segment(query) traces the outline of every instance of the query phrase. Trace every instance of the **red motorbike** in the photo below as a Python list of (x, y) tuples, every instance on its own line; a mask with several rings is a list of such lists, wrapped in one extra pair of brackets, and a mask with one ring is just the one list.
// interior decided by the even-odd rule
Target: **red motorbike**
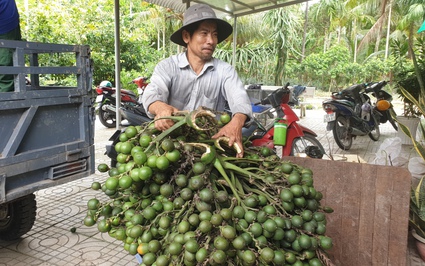
[[(113, 88), (111, 82), (107, 81), (102, 81), (95, 89), (98, 95), (96, 98), (96, 111), (97, 111), (99, 120), (105, 127), (112, 128), (116, 127), (116, 114), (117, 110), (116, 105), (116, 88)], [(139, 90), (143, 91), (147, 84), (146, 82), (147, 78), (140, 77), (133, 80), (132, 83), (138, 84), (138, 92), (139, 96), (131, 90), (121, 89), (121, 104), (120, 108), (124, 108), (125, 109), (139, 105), (140, 103), (141, 92)]]
[(263, 99), (253, 104), (253, 111), (256, 112), (257, 106), (264, 111), (260, 112), (275, 118), (266, 125), (263, 125), (258, 119), (254, 118), (249, 128), (243, 130), (243, 135), (248, 136), (254, 146), (266, 146), (275, 150), (279, 156), (294, 156), (304, 154), (313, 158), (322, 158), (325, 153), (324, 149), (320, 142), (316, 139), (317, 135), (311, 130), (297, 123), (298, 117), (289, 105), (290, 95), (289, 83), (282, 88), (277, 89)]

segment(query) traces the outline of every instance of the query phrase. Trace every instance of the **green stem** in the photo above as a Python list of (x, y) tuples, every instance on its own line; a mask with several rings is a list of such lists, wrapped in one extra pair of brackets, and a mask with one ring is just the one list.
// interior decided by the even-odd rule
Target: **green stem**
[(154, 139), (156, 140), (154, 141), (146, 148), (145, 152), (150, 151), (156, 143), (158, 143), (163, 139), (173, 132), (173, 131), (182, 126), (186, 124), (184, 117), (168, 117), (168, 119), (174, 118), (172, 119), (177, 121), (179, 121), (178, 122), (168, 129), (164, 131)]
[(236, 189), (235, 188), (232, 184), (225, 170), (222, 165), (222, 164), (219, 159), (220, 158), (216, 158), (214, 161), (214, 166), (220, 173), (228, 184), (232, 191), (235, 197), (237, 198), (239, 204), (240, 202), (241, 204), (241, 200), (238, 194)]
[(254, 177), (260, 179), (262, 178), (258, 175), (248, 171), (235, 165), (234, 164), (223, 161), (222, 162), (222, 167), (227, 170), (230, 170), (238, 172), (240, 174), (244, 175), (248, 177)]
[(229, 172), (231, 173), (232, 179), (234, 185), (240, 192), (244, 194), (245, 192), (240, 182), (235, 176), (235, 175), (233, 171)]

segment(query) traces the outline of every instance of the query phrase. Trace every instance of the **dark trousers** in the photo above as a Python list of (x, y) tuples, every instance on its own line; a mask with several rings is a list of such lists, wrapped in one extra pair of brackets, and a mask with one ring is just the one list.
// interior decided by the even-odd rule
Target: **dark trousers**
[[(14, 91), (14, 75), (8, 75), (0, 73), (0, 92), (3, 92)], [(4, 48), (0, 48), (0, 66), (13, 66), (13, 50)], [(18, 25), (18, 27), (11, 31), (5, 34), (0, 34), (0, 39), (13, 40), (21, 40), (21, 35), (20, 28)]]

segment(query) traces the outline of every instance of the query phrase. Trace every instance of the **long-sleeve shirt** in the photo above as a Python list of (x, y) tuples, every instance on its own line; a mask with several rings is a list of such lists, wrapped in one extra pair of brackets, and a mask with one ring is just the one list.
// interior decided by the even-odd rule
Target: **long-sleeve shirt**
[(19, 24), (19, 15), (16, 4), (14, 0), (0, 0), (0, 34), (5, 34), (15, 29)]
[[(241, 113), (248, 116), (247, 122), (252, 116), (252, 108), (249, 97), (235, 69), (230, 64), (215, 58), (205, 64), (202, 70), (198, 76), (192, 69), (184, 52), (170, 57), (159, 62), (154, 71), (149, 84), (145, 90), (142, 98), (144, 107), (148, 111), (149, 105), (156, 101), (161, 101), (170, 105), (180, 110), (194, 110), (200, 106), (204, 106), (213, 110), (222, 111), (226, 108), (226, 101), (232, 114)], [(152, 117), (154, 116), (148, 112), (147, 113)]]

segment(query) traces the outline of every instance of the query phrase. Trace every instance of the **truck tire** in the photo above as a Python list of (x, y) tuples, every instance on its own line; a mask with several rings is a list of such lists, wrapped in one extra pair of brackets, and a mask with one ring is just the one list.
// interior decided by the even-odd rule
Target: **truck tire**
[(7, 241), (17, 239), (26, 233), (30, 231), (34, 223), (36, 216), (36, 203), (34, 194), (30, 194), (20, 198), (12, 202), (0, 205), (0, 239)]

